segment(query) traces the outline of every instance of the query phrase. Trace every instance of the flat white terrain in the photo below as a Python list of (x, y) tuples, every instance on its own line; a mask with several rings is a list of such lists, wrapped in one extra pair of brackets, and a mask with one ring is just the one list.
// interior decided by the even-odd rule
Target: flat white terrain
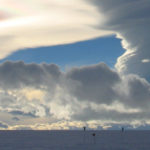
[[(65, 131), (0, 131), (0, 150), (150, 150), (150, 131), (123, 131), (125, 132), (117, 131)], [(95, 133), (95, 136), (93, 136), (93, 133)]]

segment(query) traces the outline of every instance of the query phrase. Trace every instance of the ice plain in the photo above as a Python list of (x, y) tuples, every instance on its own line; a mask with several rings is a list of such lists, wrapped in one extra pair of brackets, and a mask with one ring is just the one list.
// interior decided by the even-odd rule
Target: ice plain
[[(67, 131), (41, 131), (18, 130), (16, 131), (0, 131), (0, 150), (150, 150), (150, 131), (135, 131), (131, 130), (122, 132), (120, 131), (71, 131), (73, 130)], [(94, 133), (97, 135), (93, 136), (93, 134)]]

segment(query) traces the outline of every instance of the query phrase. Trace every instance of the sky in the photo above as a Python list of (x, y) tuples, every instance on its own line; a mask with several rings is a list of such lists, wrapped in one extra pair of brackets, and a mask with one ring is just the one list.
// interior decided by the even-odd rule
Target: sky
[(84, 126), (95, 129), (100, 128), (104, 129), (117, 128), (124, 126), (131, 128), (147, 128), (150, 124), (150, 69), (150, 63), (149, 42), (150, 36), (149, 32), (150, 20), (150, 4), (148, 0), (73, 0), (0, 0), (0, 75), (0, 129), (60, 129), (80, 129)]
[[(12, 61), (18, 61), (22, 60), (26, 63), (54, 63), (58, 65), (59, 65), (60, 69), (63, 70), (67, 69), (74, 66), (80, 66), (94, 64), (101, 62), (104, 62), (109, 66), (113, 68), (115, 64), (118, 57), (122, 55), (124, 50), (121, 45), (120, 40), (115, 38), (115, 36), (108, 36), (110, 37), (105, 37), (95, 38), (90, 40), (75, 42), (76, 43), (65, 44), (52, 46), (33, 48), (26, 48), (22, 50), (19, 50), (9, 55), (3, 59), (0, 60), (1, 63), (7, 61), (7, 60)], [(113, 51), (109, 50), (113, 47)], [(111, 55), (108, 55), (109, 52), (111, 52)]]

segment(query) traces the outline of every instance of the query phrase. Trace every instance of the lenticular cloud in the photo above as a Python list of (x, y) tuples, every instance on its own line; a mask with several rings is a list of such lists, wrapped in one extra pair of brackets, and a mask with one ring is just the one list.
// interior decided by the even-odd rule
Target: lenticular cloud
[(97, 18), (101, 18), (101, 22), (103, 21), (103, 17), (97, 11), (94, 6), (88, 4), (82, 0), (70, 0), (69, 2), (66, 0), (59, 1), (55, 0), (50, 0), (46, 1), (40, 0), (35, 1), (33, 0), (28, 1), (24, 0), (11, 0), (13, 1), (7, 0), (0, 0), (0, 46), (1, 44), (0, 53), (0, 59), (5, 57), (17, 50), (29, 47), (33, 47), (54, 45), (74, 42), (96, 37), (99, 36), (103, 36), (111, 33), (103, 30), (94, 29), (92, 26), (95, 26), (97, 23)]

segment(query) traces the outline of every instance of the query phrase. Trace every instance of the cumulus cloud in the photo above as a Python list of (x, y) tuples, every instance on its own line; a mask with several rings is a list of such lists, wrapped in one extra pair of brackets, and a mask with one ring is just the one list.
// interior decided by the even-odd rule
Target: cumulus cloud
[[(143, 122), (143, 120), (148, 122), (150, 113), (149, 109), (150, 107), (149, 103), (150, 97), (150, 83), (145, 79), (133, 74), (121, 76), (115, 70), (111, 69), (105, 64), (101, 63), (94, 65), (71, 68), (65, 72), (62, 72), (56, 64), (25, 64), (22, 62), (6, 62), (0, 65), (0, 103), (1, 101), (0, 111), (9, 115), (13, 126), (19, 122), (19, 126), (23, 124), (22, 120), (27, 119), (29, 123), (29, 126), (41, 121), (38, 119), (45, 120), (42, 118), (47, 118), (51, 119), (51, 123), (56, 121), (63, 120), (71, 122), (74, 121), (80, 121), (84, 123), (95, 120), (107, 123), (115, 121), (116, 123), (123, 122), (130, 123), (136, 121)], [(16, 122), (16, 117), (20, 119)]]
[(81, 100), (94, 101), (98, 103), (102, 103), (109, 104), (115, 99), (116, 95), (116, 94), (113, 88), (119, 81), (120, 83), (120, 78), (118, 74), (114, 71), (109, 68), (108, 67), (108, 66), (103, 63), (95, 65), (78, 68), (74, 68), (67, 72), (67, 77), (77, 83), (72, 85), (76, 87), (71, 87), (69, 88), (71, 92)]
[(32, 0), (28, 1), (24, 0), (14, 0), (11, 2), (8, 0), (0, 0), (1, 5), (0, 6), (0, 43), (1, 47), (0, 54), (0, 59), (5, 57), (12, 53), (16, 50), (31, 47), (45, 46), (61, 44), (74, 42), (96, 37), (99, 36), (105, 36), (113, 33), (107, 31), (95, 29), (91, 26), (95, 26), (97, 23), (97, 18), (101, 18), (100, 19), (102, 23), (104, 19), (102, 15), (98, 13), (94, 6), (88, 4), (82, 0), (70, 0), (69, 2), (66, 0), (59, 1), (55, 0), (50, 0), (46, 1), (40, 0), (36, 1)]
[[(19, 62), (13, 63), (8, 61), (0, 65), (0, 86), (7, 89), (13, 88), (12, 89), (20, 88), (25, 86), (34, 87), (39, 87), (43, 85), (44, 87), (45, 83), (50, 82), (51, 86), (54, 85), (53, 81), (57, 82), (57, 78), (59, 78), (60, 72), (60, 71), (57, 65), (53, 64), (47, 65), (48, 64), (43, 64), (39, 65), (34, 63), (35, 64), (26, 64), (23, 62)], [(51, 80), (48, 80), (46, 79), (48, 78)], [(50, 79), (51, 78), (55, 78), (54, 79)]]
[[(134, 75), (127, 75), (123, 80), (123, 84), (121, 85), (124, 85), (124, 90), (123, 94), (121, 91), (121, 99), (130, 106), (135, 107), (145, 107), (145, 108), (150, 106), (149, 101), (150, 103), (150, 83), (143, 78), (138, 77), (140, 76)], [(122, 96), (123, 95), (125, 96)]]
[(150, 32), (149, 28), (150, 24), (150, 16), (149, 12), (150, 8), (150, 5), (148, 0), (125, 0), (127, 1), (121, 0), (94, 0), (89, 2), (95, 4), (101, 13), (105, 14), (106, 17), (105, 22), (102, 26), (100, 24), (99, 27), (107, 30), (114, 31), (117, 35), (117, 37), (122, 39), (122, 45), (125, 49), (125, 53), (120, 57), (118, 59), (116, 65), (117, 70), (122, 73), (124, 74), (132, 73), (137, 74), (142, 77), (149, 79), (150, 70), (149, 69), (150, 66), (149, 63), (142, 63), (141, 60), (147, 61), (150, 57), (149, 46), (150, 48), (149, 40), (150, 36)]

